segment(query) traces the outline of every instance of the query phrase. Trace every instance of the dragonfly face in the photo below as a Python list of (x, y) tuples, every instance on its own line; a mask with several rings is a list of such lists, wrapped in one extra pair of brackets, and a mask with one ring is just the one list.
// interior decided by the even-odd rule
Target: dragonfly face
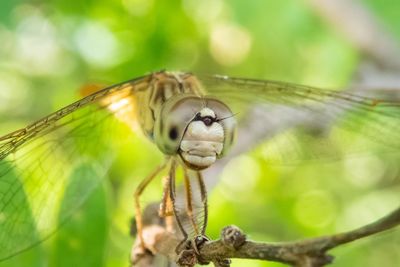
[(215, 99), (184, 94), (179, 96), (170, 98), (161, 108), (160, 113), (156, 120), (155, 125), (154, 139), (161, 151), (168, 155), (179, 155), (183, 164), (192, 169), (200, 170), (209, 167), (231, 147), (236, 129), (236, 122), (230, 109), (223, 103)]
[(192, 74), (173, 72), (162, 72), (154, 74), (149, 84), (149, 88), (140, 96), (140, 103), (148, 103), (148, 105), (138, 105), (138, 117), (142, 117), (141, 122), (141, 127), (165, 155), (178, 156), (183, 164), (190, 168), (199, 170), (209, 167), (231, 147), (234, 137), (236, 129), (236, 122), (229, 107), (222, 102), (216, 99), (204, 96), (204, 91), (196, 78)]

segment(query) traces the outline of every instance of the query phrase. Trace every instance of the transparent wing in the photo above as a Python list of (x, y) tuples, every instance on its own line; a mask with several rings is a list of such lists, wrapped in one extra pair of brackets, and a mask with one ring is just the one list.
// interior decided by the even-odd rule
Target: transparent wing
[(127, 138), (127, 126), (119, 119), (130, 118), (133, 113), (134, 95), (136, 91), (146, 87), (149, 75), (101, 90), (74, 103), (22, 129), (18, 130), (0, 138), (0, 259), (5, 259), (34, 245), (48, 236), (80, 206), (103, 177), (105, 177), (112, 160), (118, 141)]
[(327, 159), (335, 159), (372, 150), (376, 151), (395, 152), (400, 151), (400, 101), (393, 100), (395, 92), (382, 92), (376, 91), (374, 96), (362, 96), (345, 92), (326, 90), (305, 86), (275, 81), (257, 80), (223, 77), (225, 76), (197, 76), (209, 94), (227, 103), (240, 120), (245, 121), (253, 118), (241, 119), (246, 115), (257, 119), (256, 113), (248, 111), (256, 106), (261, 107), (263, 114), (260, 119), (259, 127), (271, 132), (270, 141), (265, 144), (265, 156), (272, 161), (288, 164), (306, 160)]

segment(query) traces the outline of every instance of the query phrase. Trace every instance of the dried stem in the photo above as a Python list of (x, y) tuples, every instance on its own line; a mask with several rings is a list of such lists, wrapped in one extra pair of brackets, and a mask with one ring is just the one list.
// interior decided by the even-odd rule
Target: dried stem
[[(400, 207), (398, 209), (377, 221), (354, 230), (337, 234), (292, 242), (276, 243), (258, 242), (246, 240), (246, 236), (242, 233), (240, 229), (234, 226), (229, 226), (223, 229), (219, 240), (207, 242), (200, 248), (200, 255), (196, 255), (196, 262), (214, 262), (214, 266), (229, 266), (229, 262), (225, 259), (237, 258), (248, 259), (254, 259), (278, 262), (297, 267), (318, 267), (327, 265), (333, 261), (333, 257), (326, 253), (330, 250), (344, 244), (394, 228), (400, 224)], [(147, 244), (153, 248), (153, 253), (165, 255), (170, 261), (177, 262), (181, 256), (174, 254), (175, 246), (180, 242), (180, 238), (174, 234), (166, 231), (154, 231), (154, 225), (145, 229), (147, 235), (153, 235), (153, 244)], [(144, 261), (148, 264), (150, 254), (146, 254), (146, 257), (140, 258), (137, 266), (154, 266), (152, 265), (142, 265), (141, 262)]]

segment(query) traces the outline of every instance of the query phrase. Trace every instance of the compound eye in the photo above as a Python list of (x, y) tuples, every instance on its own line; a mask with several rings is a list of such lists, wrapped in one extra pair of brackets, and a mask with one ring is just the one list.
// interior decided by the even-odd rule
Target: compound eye
[(161, 151), (168, 155), (176, 155), (178, 152), (181, 140), (188, 125), (193, 119), (201, 108), (202, 104), (202, 99), (196, 96), (185, 94), (183, 94), (167, 100), (163, 105), (156, 119), (154, 133), (154, 140)]
[(216, 116), (216, 121), (221, 124), (224, 130), (224, 142), (223, 149), (219, 157), (221, 157), (227, 153), (231, 147), (234, 141), (236, 132), (236, 121), (234, 117), (232, 112), (228, 106), (222, 102), (216, 99), (209, 98), (207, 101), (207, 106), (215, 112)]

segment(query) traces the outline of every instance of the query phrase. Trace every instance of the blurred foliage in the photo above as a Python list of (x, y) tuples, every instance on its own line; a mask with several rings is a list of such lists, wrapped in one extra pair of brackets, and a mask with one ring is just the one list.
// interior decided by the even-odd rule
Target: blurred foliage
[[(64, 0), (43, 1), (37, 0), (5, 0), (0, 3), (0, 133), (6, 133), (24, 125), (79, 98), (79, 88), (87, 82), (116, 83), (162, 68), (290, 81), (324, 87), (338, 87), (346, 85), (358, 65), (361, 55), (347, 40), (332, 29), (303, 2), (294, 0), (274, 1), (173, 0), (169, 1), (143, 0), (87, 0), (75, 2)], [(263, 154), (268, 147), (268, 142), (251, 153), (234, 159), (225, 170), (218, 185), (210, 195), (210, 218), (208, 234), (215, 239), (223, 226), (234, 223), (256, 240), (279, 241), (296, 239), (347, 230), (367, 223), (390, 211), (399, 203), (399, 180), (395, 173), (378, 173), (382, 168), (376, 167), (376, 173), (364, 171), (363, 167), (379, 165), (375, 157), (345, 159), (339, 162), (313, 163), (282, 167), (269, 165)], [(108, 179), (99, 186), (80, 210), (46, 241), (7, 261), (0, 263), (1, 266), (127, 266), (132, 242), (129, 236), (129, 222), (134, 213), (132, 193), (136, 184), (161, 162), (162, 156), (149, 141), (138, 135), (120, 151)], [(400, 234), (392, 231), (335, 250), (336, 266), (400, 266)], [(400, 1), (380, 1), (364, 0), (365, 4), (377, 15), (398, 38), (400, 34)], [(147, 190), (143, 202), (160, 198), (161, 182), (156, 182)], [(279, 264), (240, 260), (234, 260), (233, 266), (280, 266)]]

